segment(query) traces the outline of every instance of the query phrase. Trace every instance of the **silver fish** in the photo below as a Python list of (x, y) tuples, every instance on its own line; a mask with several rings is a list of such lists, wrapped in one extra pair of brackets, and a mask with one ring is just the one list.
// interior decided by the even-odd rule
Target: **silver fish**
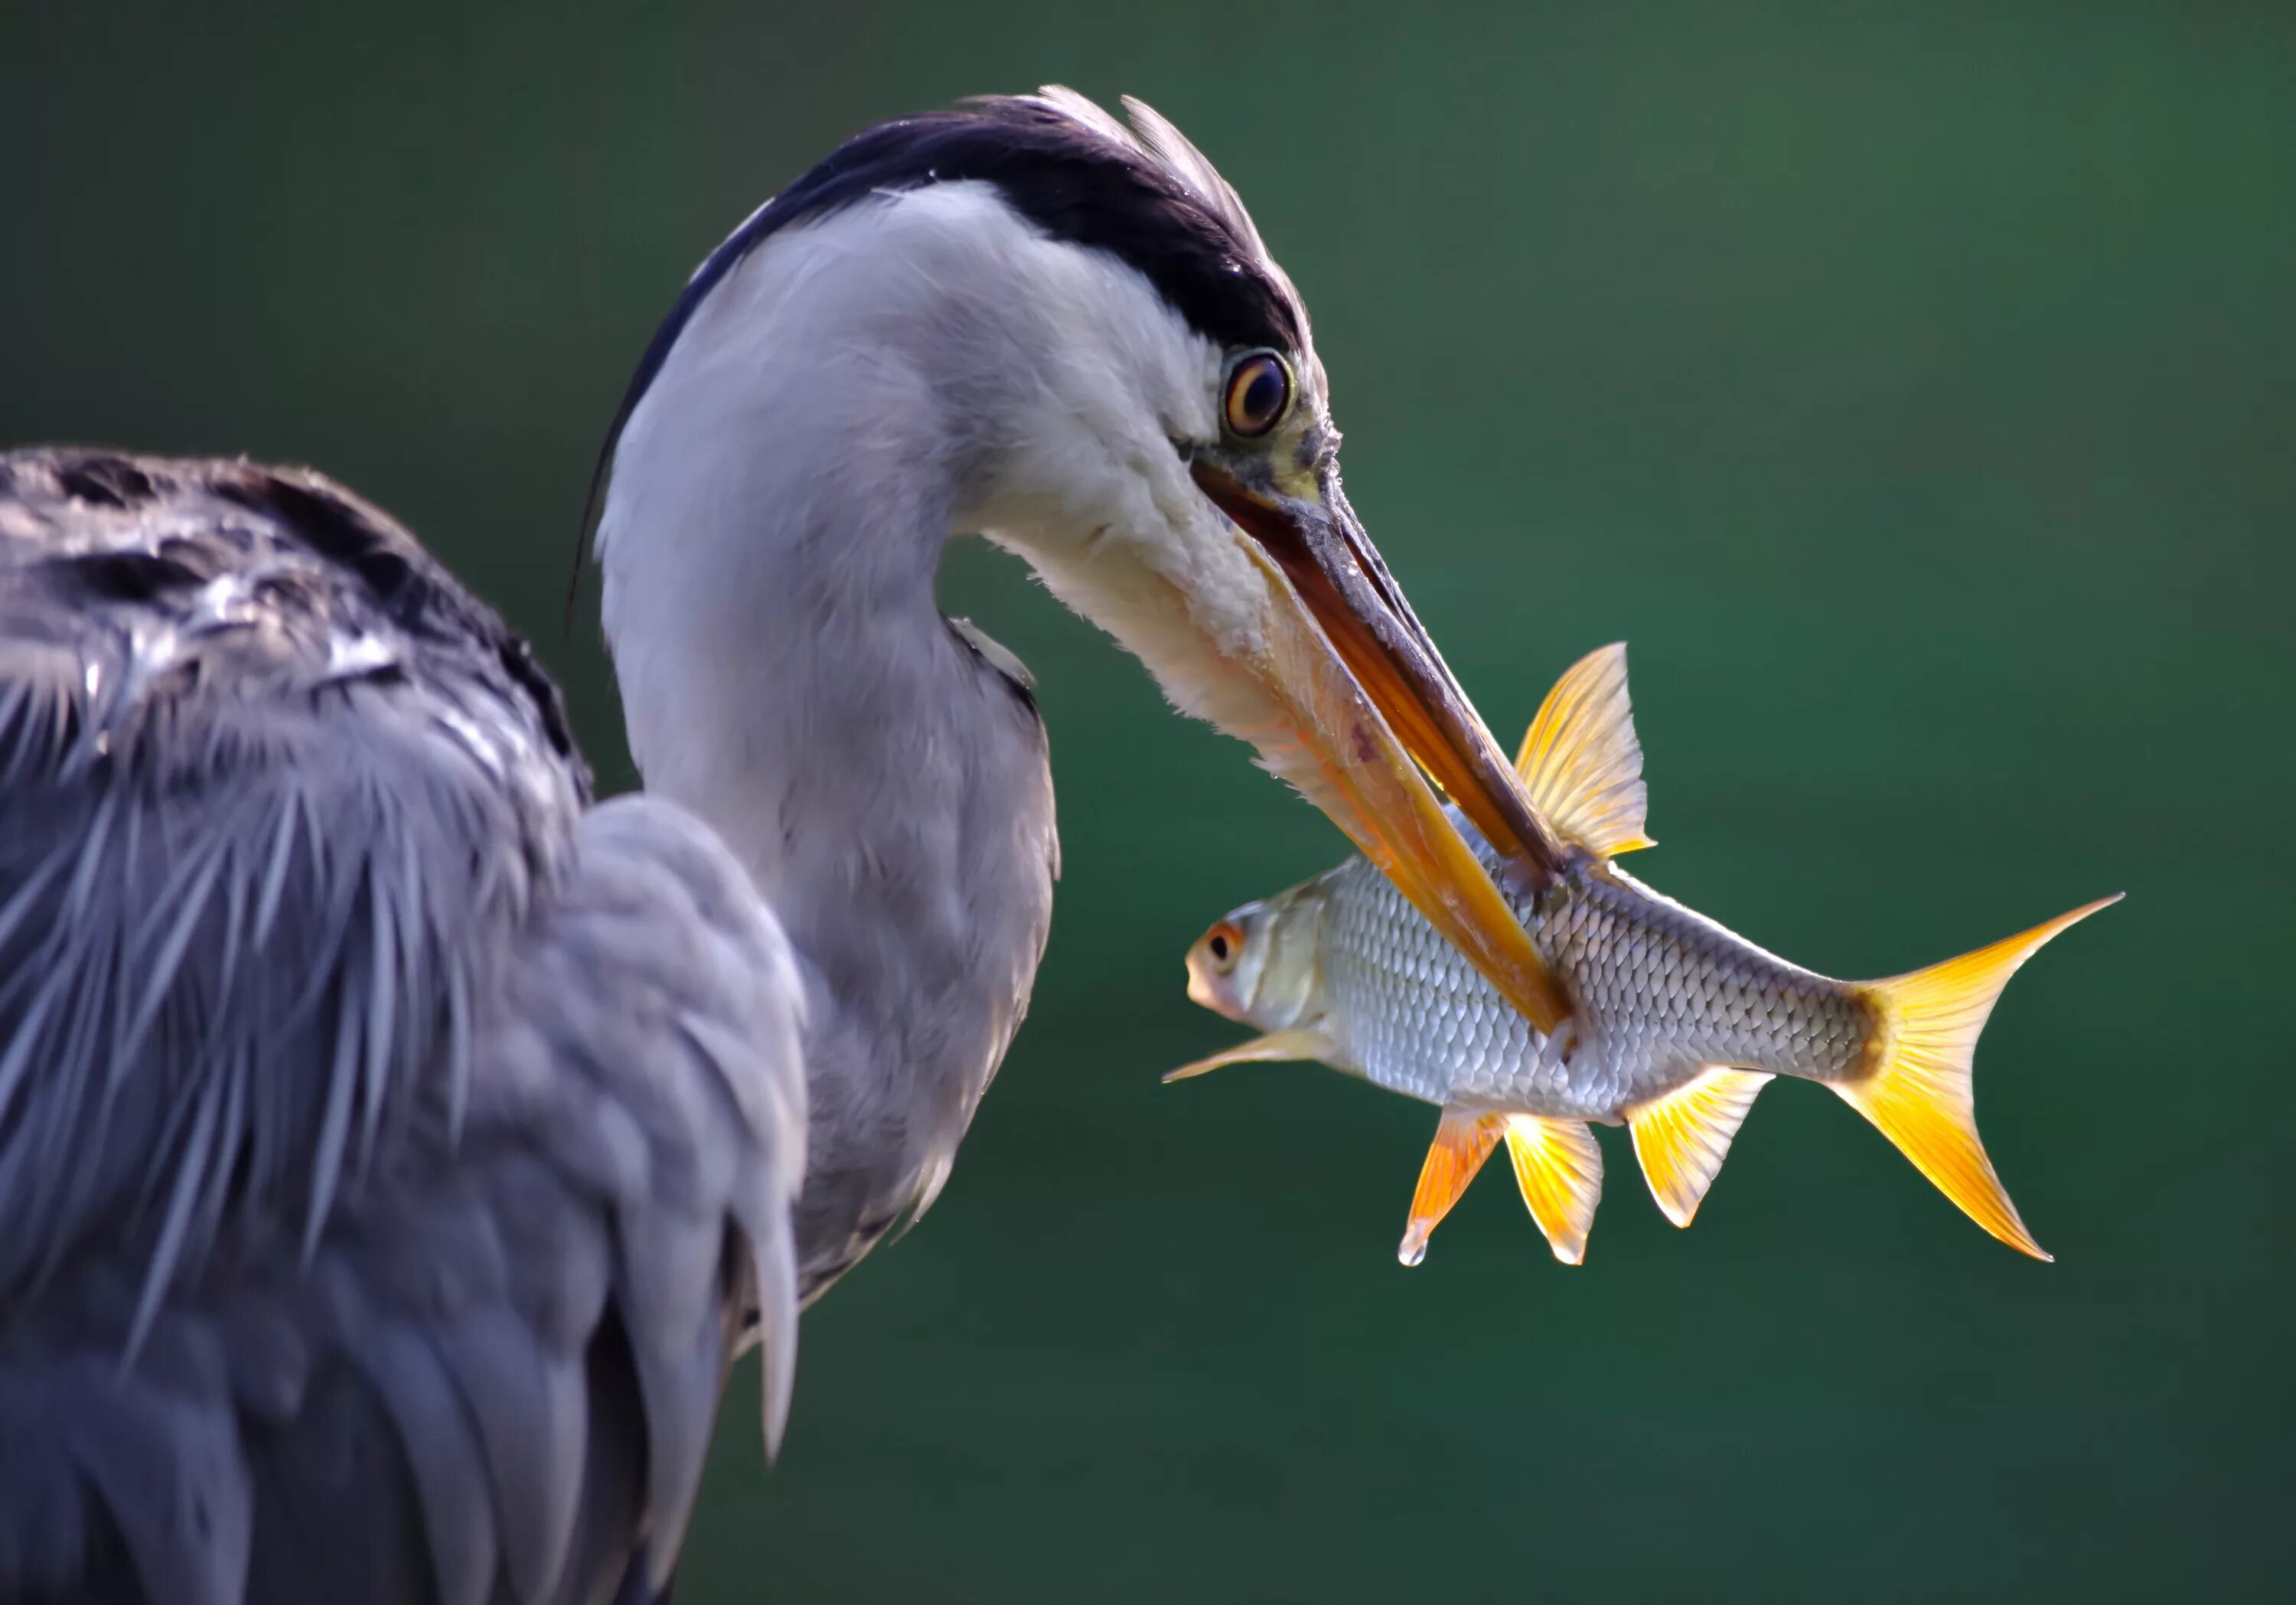
[[(1645, 846), (1646, 795), (1620, 643), (1589, 654), (1556, 683), (1527, 734), (1516, 767), (1533, 809), (1567, 848), (1563, 870), (1514, 909), (1570, 1011), (1551, 1034), (1535, 1029), (1361, 857), (1226, 916), (1188, 954), (1189, 996), (1263, 1033), (1259, 1038), (1170, 1073), (1172, 1081), (1237, 1061), (1308, 1058), (1443, 1109), (1398, 1251), (1405, 1265), (1419, 1264), (1431, 1232), (1504, 1136), (1525, 1202), (1561, 1261), (1579, 1264), (1602, 1187), (1602, 1155), (1587, 1123), (1627, 1124), (1653, 1199), (1677, 1225), (1688, 1226), (1759, 1089), (1778, 1074), (1824, 1084), (1871, 1120), (1956, 1205), (2003, 1242), (2046, 1260), (2003, 1189), (1976, 1134), (1970, 1078), (1974, 1044), (2007, 978), (2039, 946), (2119, 894), (1961, 957), (1882, 981), (1841, 982), (1789, 963), (1642, 883), (1616, 865), (1616, 856)], [(1499, 857), (1461, 820), (1462, 832), (1498, 880)]]

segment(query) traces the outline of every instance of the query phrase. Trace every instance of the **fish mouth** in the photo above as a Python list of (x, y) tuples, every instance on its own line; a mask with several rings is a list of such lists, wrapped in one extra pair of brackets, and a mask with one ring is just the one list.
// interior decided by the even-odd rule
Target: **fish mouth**
[(1234, 525), (1269, 584), (1266, 644), (1255, 671), (1266, 693), (1286, 712), (1290, 743), (1260, 741), (1265, 759), (1337, 823), (1425, 918), (1540, 1030), (1553, 1031), (1570, 1011), (1522, 927), (1428, 782), (1439, 785), (1500, 856), (1510, 890), (1528, 898), (1555, 879), (1563, 865), (1563, 849), (1531, 807), (1506, 759), (1411, 609), (1328, 468), (1287, 490), (1267, 472), (1241, 473), (1228, 463), (1201, 454), (1189, 466), (1196, 485)]

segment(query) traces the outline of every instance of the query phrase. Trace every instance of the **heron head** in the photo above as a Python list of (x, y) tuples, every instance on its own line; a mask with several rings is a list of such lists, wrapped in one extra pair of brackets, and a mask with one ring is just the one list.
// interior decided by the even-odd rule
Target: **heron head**
[[(760, 211), (704, 265), (641, 368), (617, 431), (660, 466), (651, 483), (692, 482), (668, 471), (700, 440), (754, 440), (751, 457), (723, 463), (707, 479), (709, 496), (801, 503), (797, 522), (832, 493), (869, 497), (840, 528), (916, 528), (930, 543), (975, 531), (1023, 556), (1054, 593), (1142, 659), (1176, 705), (1241, 737), (1342, 828), (1446, 937), (1543, 1028), (1564, 1012), (1513, 914), (1441, 807), (1432, 777), (1528, 888), (1553, 872), (1561, 854), (1343, 495), (1327, 382), (1302, 302), (1232, 189), (1197, 149), (1154, 111), (1128, 101), (1129, 126), (1070, 92), (1054, 89), (878, 125), (850, 141)], [(676, 523), (681, 509), (649, 513), (634, 490), (605, 524)], [(803, 478), (741, 487), (738, 479), (768, 460)], [(872, 553), (840, 555), (840, 572), (866, 571)]]

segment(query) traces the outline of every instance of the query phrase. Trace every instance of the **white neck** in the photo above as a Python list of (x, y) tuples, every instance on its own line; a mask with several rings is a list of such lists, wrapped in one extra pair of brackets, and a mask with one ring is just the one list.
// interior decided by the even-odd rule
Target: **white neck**
[(855, 262), (850, 232), (835, 218), (767, 242), (700, 307), (623, 431), (600, 531), (605, 626), (617, 664), (632, 751), (648, 787), (706, 819), (742, 859), (800, 954), (809, 980), (808, 1075), (815, 1113), (800, 1241), (810, 1294), (859, 1257), (901, 1210), (928, 1203), (1023, 1010), (1046, 929), (1056, 848), (1041, 724), (1015, 684), (954, 635), (936, 608), (933, 585), (946, 540), (977, 504), (992, 444), (975, 438), (980, 400), (904, 353), (947, 348), (949, 330), (921, 331), (905, 320), (965, 318), (971, 309), (921, 292), (914, 255)]

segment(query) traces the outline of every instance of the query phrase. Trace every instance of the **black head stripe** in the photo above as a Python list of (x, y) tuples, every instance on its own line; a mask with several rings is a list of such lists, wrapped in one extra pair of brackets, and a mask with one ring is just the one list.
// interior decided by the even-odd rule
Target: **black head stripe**
[(882, 122), (857, 135), (755, 212), (701, 265), (657, 331), (627, 387), (594, 471), (585, 531), (616, 441), (702, 299), (764, 240), (792, 224), (822, 217), (871, 195), (940, 182), (975, 180), (994, 184), (1014, 209), (1054, 238), (1108, 251), (1140, 272), (1195, 330), (1224, 346), (1299, 349), (1302, 318), (1290, 293), (1259, 260), (1250, 242), (1152, 155), (1037, 100), (990, 97), (955, 109)]
[(879, 192), (911, 189), (932, 183), (973, 180), (993, 183), (1015, 209), (1054, 238), (1107, 250), (1141, 272), (1194, 329), (1224, 345), (1298, 348), (1300, 316), (1290, 297), (1257, 261), (1250, 244), (1154, 158), (1036, 100), (998, 98), (875, 125), (853, 137), (746, 220), (699, 268), (649, 348), (633, 385), (641, 393), (700, 299), (767, 237), (794, 222), (818, 217)]

